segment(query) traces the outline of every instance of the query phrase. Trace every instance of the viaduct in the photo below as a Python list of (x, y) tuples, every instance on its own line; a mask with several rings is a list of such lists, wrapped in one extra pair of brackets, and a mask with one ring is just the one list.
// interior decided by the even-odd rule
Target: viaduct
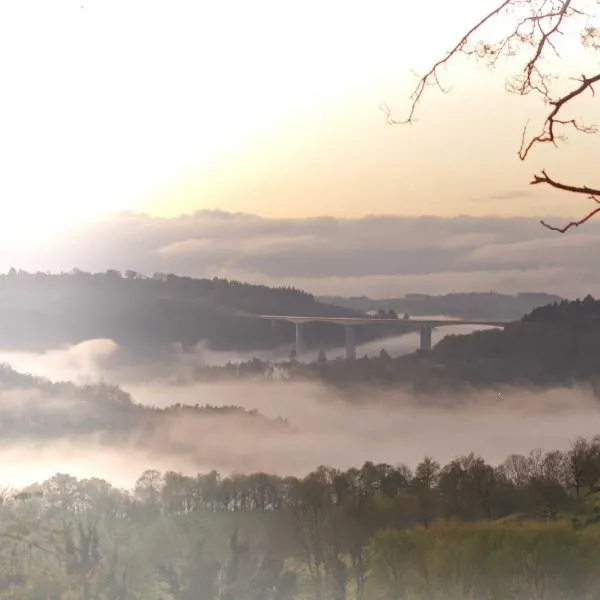
[(293, 316), (273, 315), (259, 315), (258, 318), (274, 321), (286, 321), (295, 324), (296, 332), (295, 352), (298, 356), (304, 351), (302, 324), (310, 322), (324, 322), (337, 324), (346, 328), (346, 360), (350, 361), (356, 359), (356, 343), (353, 326), (377, 323), (400, 323), (412, 326), (420, 331), (420, 349), (425, 351), (432, 350), (432, 330), (438, 327), (462, 325), (476, 325), (503, 328), (510, 323), (506, 321), (457, 320), (415, 319), (410, 318), (388, 319), (381, 319), (365, 317), (352, 318), (344, 317)]

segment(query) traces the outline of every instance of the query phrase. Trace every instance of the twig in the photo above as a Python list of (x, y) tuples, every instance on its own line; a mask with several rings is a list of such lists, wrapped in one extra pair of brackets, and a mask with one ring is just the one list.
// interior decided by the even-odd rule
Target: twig
[[(600, 189), (591, 188), (588, 186), (576, 186), (559, 182), (550, 177), (545, 170), (541, 170), (541, 175), (536, 175), (529, 185), (546, 184), (556, 189), (576, 194), (585, 194), (597, 204), (600, 204)], [(572, 221), (561, 227), (550, 225), (543, 220), (539, 222), (547, 229), (558, 232), (562, 234), (575, 227), (578, 227), (588, 221), (593, 217), (600, 212), (600, 207), (596, 207), (582, 218), (576, 221)]]

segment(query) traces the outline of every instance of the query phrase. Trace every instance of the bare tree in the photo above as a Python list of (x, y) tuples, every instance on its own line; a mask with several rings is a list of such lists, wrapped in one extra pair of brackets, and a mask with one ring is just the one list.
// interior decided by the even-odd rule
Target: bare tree
[[(568, 80), (568, 91), (555, 92), (553, 84), (559, 77), (545, 70), (550, 58), (560, 58), (557, 44), (568, 21), (577, 26), (577, 32), (584, 47), (593, 50), (600, 50), (600, 26), (595, 23), (600, 9), (600, 0), (504, 0), (473, 25), (444, 56), (432, 65), (425, 75), (421, 76), (411, 97), (411, 106), (406, 119), (396, 120), (387, 106), (382, 107), (390, 124), (409, 124), (414, 122), (418, 106), (426, 89), (432, 85), (447, 93), (439, 78), (440, 70), (460, 54), (473, 56), (493, 66), (502, 58), (525, 55), (526, 59), (522, 69), (507, 82), (507, 90), (522, 96), (533, 94), (541, 97), (547, 107), (547, 113), (541, 129), (533, 134), (524, 126), (518, 154), (520, 160), (525, 161), (533, 148), (540, 144), (550, 143), (556, 145), (565, 139), (565, 132), (569, 129), (586, 134), (597, 133), (596, 126), (584, 124), (581, 120), (565, 115), (571, 102), (585, 93), (594, 94), (594, 85), (600, 81), (600, 67), (597, 73), (581, 74)], [(552, 226), (541, 220), (543, 227), (562, 233), (583, 224), (600, 212), (600, 185), (578, 185), (558, 180), (543, 169), (531, 179), (530, 185), (544, 184), (558, 190), (586, 196), (597, 205), (583, 217), (561, 226)], [(497, 39), (483, 41), (475, 39), (489, 23), (507, 16), (508, 29)]]

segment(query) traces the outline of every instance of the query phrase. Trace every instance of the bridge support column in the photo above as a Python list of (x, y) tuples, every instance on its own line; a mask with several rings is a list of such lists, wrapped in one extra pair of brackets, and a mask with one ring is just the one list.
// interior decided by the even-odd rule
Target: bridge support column
[(422, 326), (420, 332), (420, 349), (423, 351), (430, 351), (432, 348), (432, 327), (428, 326)]
[(299, 356), (304, 350), (303, 334), (302, 327), (302, 322), (295, 322), (295, 333), (296, 331), (295, 349), (296, 355)]
[(346, 361), (352, 361), (356, 359), (356, 348), (355, 333), (354, 328), (350, 325), (345, 325), (346, 335)]

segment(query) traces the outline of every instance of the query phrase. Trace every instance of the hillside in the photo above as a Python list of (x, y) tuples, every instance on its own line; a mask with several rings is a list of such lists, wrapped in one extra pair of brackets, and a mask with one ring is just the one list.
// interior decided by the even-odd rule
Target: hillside
[(362, 312), (393, 309), (397, 314), (407, 313), (415, 316), (424, 315), (445, 315), (451, 317), (466, 319), (493, 319), (517, 320), (538, 307), (561, 301), (562, 297), (543, 293), (520, 293), (516, 295), (510, 295), (493, 292), (474, 292), (472, 293), (455, 293), (435, 296), (424, 294), (408, 294), (401, 298), (395, 298), (376, 300), (365, 296), (347, 298), (335, 296), (325, 296), (318, 298), (322, 301)]
[(582, 300), (563, 301), (539, 308), (502, 330), (496, 329), (475, 332), (467, 335), (451, 335), (444, 338), (428, 353), (416, 353), (393, 358), (383, 352), (377, 358), (361, 358), (351, 365), (340, 362), (332, 362), (295, 367), (295, 375), (313, 377), (337, 384), (377, 383), (383, 385), (400, 385), (411, 388), (416, 393), (470, 387), (495, 387), (509, 385), (549, 387), (583, 383), (590, 384), (600, 392), (600, 302), (589, 296)]
[[(0, 348), (6, 350), (46, 350), (91, 339), (110, 338), (126, 351), (136, 356), (162, 353), (178, 343), (186, 350), (203, 341), (213, 350), (244, 350), (269, 349), (293, 343), (295, 336), (294, 325), (283, 322), (274, 323), (251, 318), (252, 314), (289, 314), (306, 316), (315, 315), (338, 317), (360, 315), (357, 311), (320, 302), (312, 295), (294, 288), (272, 288), (219, 279), (197, 279), (159, 274), (149, 277), (132, 272), (121, 274), (115, 271), (91, 274), (75, 270), (68, 274), (29, 273), (12, 270), (8, 274), (0, 275)], [(344, 344), (344, 329), (334, 325), (305, 326), (304, 336), (307, 346), (326, 347)], [(361, 340), (373, 339), (384, 332), (371, 327), (358, 333)]]
[[(569, 386), (575, 384), (590, 385), (600, 397), (600, 302), (589, 296), (582, 300), (563, 301), (535, 309), (523, 318), (508, 325), (504, 330), (492, 329), (467, 334), (445, 336), (429, 353), (418, 352), (393, 358), (382, 349), (379, 355), (360, 358), (351, 363), (324, 358), (310, 364), (290, 362), (279, 365), (289, 379), (315, 379), (350, 390), (355, 389), (359, 391), (367, 384), (389, 387), (402, 387), (416, 394), (473, 388), (500, 388), (507, 386), (540, 387)], [(194, 377), (200, 380), (210, 380), (252, 376), (258, 369), (266, 372), (268, 364), (245, 363), (235, 370), (224, 367), (198, 367)]]
[[(249, 411), (237, 406), (186, 405), (176, 404), (168, 405), (163, 408), (146, 406), (135, 402), (128, 393), (116, 386), (103, 384), (81, 386), (68, 382), (53, 382), (43, 378), (17, 372), (7, 365), (0, 364), (0, 436), (3, 442), (24, 439), (47, 441), (90, 436), (106, 444), (123, 443), (134, 440), (139, 447), (160, 448), (167, 453), (181, 450), (187, 440), (189, 454), (197, 448), (195, 440), (207, 436), (209, 431), (235, 429), (265, 435), (282, 431), (292, 432), (287, 422), (281, 419), (271, 419), (254, 410)], [(183, 420), (191, 434), (187, 438), (182, 434), (178, 440), (173, 440), (169, 434), (170, 427)]]
[(600, 376), (600, 301), (588, 296), (582, 300), (564, 301), (536, 309), (503, 331), (497, 330), (481, 331), (468, 336), (447, 336), (433, 349), (432, 360), (444, 366), (453, 377), (476, 383), (526, 382), (537, 385), (550, 385), (594, 380)]

